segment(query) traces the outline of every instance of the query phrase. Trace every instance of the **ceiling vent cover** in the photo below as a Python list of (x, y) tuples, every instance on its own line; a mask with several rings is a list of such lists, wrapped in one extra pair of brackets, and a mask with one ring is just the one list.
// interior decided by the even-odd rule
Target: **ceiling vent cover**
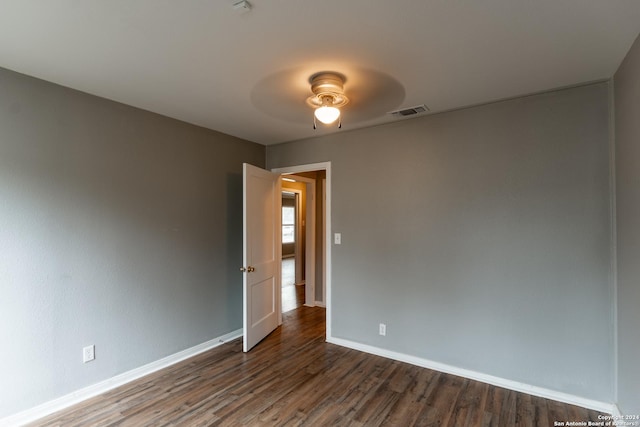
[(424, 104), (416, 106), (392, 111), (387, 113), (397, 117), (412, 116), (410, 115), (423, 114), (429, 112), (429, 108)]

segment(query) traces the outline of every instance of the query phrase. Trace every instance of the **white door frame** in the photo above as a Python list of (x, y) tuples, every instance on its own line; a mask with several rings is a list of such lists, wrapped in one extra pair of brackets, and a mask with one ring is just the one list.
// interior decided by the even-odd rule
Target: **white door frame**
[[(322, 302), (326, 307), (327, 297), (327, 273), (326, 275), (327, 267), (327, 245), (323, 245), (322, 261), (323, 277), (323, 298)], [(320, 197), (322, 197), (322, 203), (326, 208), (327, 198), (327, 184), (326, 179), (322, 182), (322, 191)], [(327, 232), (327, 228), (326, 211), (322, 219), (323, 220), (322, 227), (322, 236), (326, 235), (331, 236)], [(329, 236), (329, 242), (331, 242), (331, 238)]]
[(331, 234), (331, 162), (316, 163), (277, 168), (272, 168), (271, 171), (275, 173), (286, 174), (292, 174), (304, 172), (311, 172), (321, 170), (326, 171), (326, 198), (324, 208), (324, 216), (326, 223), (324, 231), (325, 247), (326, 252), (325, 257), (325, 269), (324, 273), (325, 283), (324, 296), (325, 294), (326, 316), (326, 339), (331, 338), (331, 315), (332, 311), (331, 296), (332, 272), (331, 251), (332, 247)]

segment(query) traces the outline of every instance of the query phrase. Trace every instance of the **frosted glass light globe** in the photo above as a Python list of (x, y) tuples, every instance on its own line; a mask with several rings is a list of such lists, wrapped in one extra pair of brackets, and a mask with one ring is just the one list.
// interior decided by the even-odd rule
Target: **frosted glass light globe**
[(325, 124), (330, 124), (334, 122), (338, 119), (340, 115), (340, 111), (338, 108), (329, 106), (321, 106), (315, 110), (314, 114), (317, 119), (321, 122)]

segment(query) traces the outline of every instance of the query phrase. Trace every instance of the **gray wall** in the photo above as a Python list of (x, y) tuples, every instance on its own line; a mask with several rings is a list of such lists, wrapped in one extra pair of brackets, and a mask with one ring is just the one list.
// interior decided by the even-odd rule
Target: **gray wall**
[[(610, 233), (608, 83), (601, 83), (359, 130), (267, 147), (268, 168), (332, 161), (332, 231), (342, 233), (342, 245), (333, 247), (332, 308), (333, 336), (600, 401), (613, 402), (613, 367), (612, 286), (610, 282)], [(387, 323), (387, 337), (378, 336), (379, 322)]]
[(615, 97), (616, 165), (617, 252), (618, 350), (618, 404), (621, 411), (626, 414), (640, 414), (640, 262), (640, 77), (640, 38), (638, 38), (614, 77)]
[[(28, 408), (214, 338), (242, 327), (241, 293), (241, 174), (243, 161), (263, 166), (266, 152), (262, 146), (0, 69), (0, 365), (3, 371), (0, 392), (0, 418)], [(80, 349), (90, 344), (96, 344), (96, 361), (83, 365)]]

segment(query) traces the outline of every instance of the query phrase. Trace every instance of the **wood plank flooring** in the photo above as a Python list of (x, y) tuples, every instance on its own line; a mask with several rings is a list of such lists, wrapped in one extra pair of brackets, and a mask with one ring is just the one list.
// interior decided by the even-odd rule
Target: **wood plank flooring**
[(532, 426), (553, 426), (555, 421), (597, 421), (597, 412), (394, 361), (325, 343), (325, 309), (304, 307), (283, 314), (284, 324), (249, 353), (242, 353), (241, 339), (233, 341), (41, 420), (35, 426), (283, 426)]

